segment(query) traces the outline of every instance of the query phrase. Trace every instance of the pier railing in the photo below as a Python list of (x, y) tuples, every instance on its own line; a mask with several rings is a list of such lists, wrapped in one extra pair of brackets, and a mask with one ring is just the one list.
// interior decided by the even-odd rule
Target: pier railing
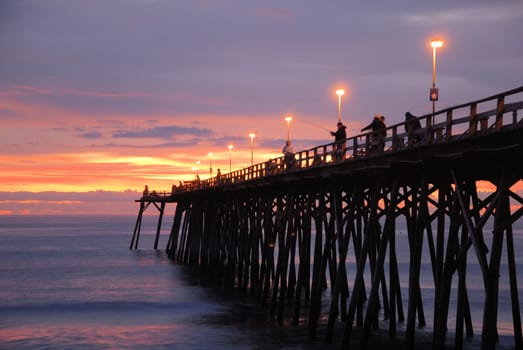
[[(521, 126), (523, 122), (523, 116), (518, 111), (523, 108), (523, 86), (485, 98), (464, 104), (451, 107), (418, 117), (421, 128), (408, 130), (406, 121), (387, 127), (385, 136), (377, 135), (372, 132), (364, 133), (349, 137), (343, 143), (331, 143), (296, 152), (290, 159), (283, 156), (276, 158), (241, 169), (203, 180), (186, 181), (180, 186), (172, 189), (177, 193), (203, 189), (211, 187), (231, 185), (277, 175), (287, 172), (295, 172), (315, 167), (325, 166), (343, 162), (348, 162), (361, 159), (381, 156), (388, 153), (404, 151), (416, 147), (424, 147), (440, 143), (449, 143), (460, 139), (474, 137), (498, 132), (507, 128)], [(170, 197), (171, 193), (154, 193), (155, 198)], [(148, 197), (154, 196), (150, 193), (143, 196)]]

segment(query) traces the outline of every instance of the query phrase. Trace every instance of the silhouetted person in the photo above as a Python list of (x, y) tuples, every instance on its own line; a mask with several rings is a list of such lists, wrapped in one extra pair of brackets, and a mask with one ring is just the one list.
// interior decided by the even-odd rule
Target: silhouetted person
[(282, 150), (282, 153), (285, 155), (289, 153), (292, 154), (294, 153), (293, 148), (291, 144), (290, 140), (287, 140)]
[(288, 169), (292, 168), (295, 164), (294, 152), (290, 140), (287, 140), (282, 150), (282, 152), (284, 155), (284, 160), (286, 168)]
[(418, 118), (414, 115), (409, 112), (405, 112), (405, 130), (408, 134), (408, 144), (412, 144), (417, 143), (422, 140), (421, 139), (421, 135), (417, 133), (416, 134), (416, 130), (421, 129), (421, 124)]
[(371, 146), (369, 151), (373, 151), (378, 150), (379, 152), (383, 151), (385, 144), (386, 131), (385, 118), (383, 115), (376, 114), (373, 119), (371, 123), (365, 127), (361, 129), (362, 132), (368, 130), (372, 130), (371, 139)]
[(219, 184), (217, 185), (221, 184), (222, 179), (221, 178), (221, 171), (218, 167), (216, 177), (216, 184)]
[(336, 161), (344, 158), (345, 151), (346, 147), (345, 143), (346, 137), (346, 127), (340, 120), (337, 124), (337, 130), (334, 132), (330, 131), (331, 135), (335, 137), (334, 157)]

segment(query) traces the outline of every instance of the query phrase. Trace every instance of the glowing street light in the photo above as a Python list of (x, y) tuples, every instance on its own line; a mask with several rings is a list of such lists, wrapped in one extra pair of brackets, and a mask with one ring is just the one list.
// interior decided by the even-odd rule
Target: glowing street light
[(432, 70), (432, 87), (430, 90), (430, 101), (432, 101), (433, 105), (433, 116), (434, 118), (435, 110), (435, 103), (438, 99), (438, 90), (436, 87), (436, 50), (437, 48), (441, 48), (443, 45), (443, 41), (438, 39), (433, 39), (430, 44), (433, 49)]
[(337, 91), (336, 89), (336, 95), (338, 95), (338, 122), (341, 122), (341, 98), (345, 93), (346, 92), (342, 89), (338, 89)]
[(214, 153), (210, 152), (207, 154), (209, 155), (210, 165), (209, 172), (210, 170), (210, 177), (212, 178), (213, 169), (212, 168), (212, 160), (213, 154)]
[(290, 123), (292, 120), (292, 116), (287, 116), (286, 115), (285, 120), (287, 123), (287, 141), (290, 141)]
[(228, 145), (229, 153), (229, 173), (232, 172), (232, 149), (235, 147), (231, 144)]
[(253, 141), (256, 135), (254, 134), (256, 133), (250, 133), (249, 135), (250, 139), (251, 155), (251, 167), (253, 164)]

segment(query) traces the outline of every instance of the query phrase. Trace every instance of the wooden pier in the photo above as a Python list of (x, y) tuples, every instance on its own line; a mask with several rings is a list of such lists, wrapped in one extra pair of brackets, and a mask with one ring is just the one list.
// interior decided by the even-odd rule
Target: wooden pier
[[(221, 285), (239, 288), (268, 306), (275, 318), (281, 321), (289, 314), (295, 324), (306, 323), (313, 338), (323, 337), (326, 342), (339, 341), (342, 348), (347, 349), (354, 343), (353, 329), (358, 327), (360, 348), (366, 348), (373, 331), (386, 320), (389, 335), (397, 338), (399, 323), (404, 323), (404, 348), (415, 348), (417, 326), (432, 327), (432, 349), (444, 349), (447, 343), (447, 333), (453, 332), (453, 347), (463, 349), (464, 338), (474, 334), (467, 284), (467, 265), (475, 260), (480, 267), (484, 296), (481, 349), (495, 349), (497, 340), (500, 264), (504, 258), (508, 267), (514, 345), (515, 349), (523, 349), (520, 306), (512, 229), (523, 217), (523, 201), (514, 188), (523, 186), (523, 86), (500, 94), (419, 117), (422, 127), (415, 130), (402, 123), (388, 127), (384, 139), (370, 133), (348, 138), (343, 145), (329, 144), (297, 152), (293, 166), (287, 166), (283, 157), (206, 180), (186, 184), (168, 193), (146, 194), (136, 201), (141, 205), (129, 248), (138, 249), (143, 214), (152, 204), (159, 212), (154, 248), (157, 249), (166, 204), (175, 203), (174, 218), (166, 248), (170, 257), (180, 264), (193, 264), (212, 272)], [(423, 246), (428, 247), (435, 298), (430, 305), (425, 301), (420, 282)], [(395, 242), (400, 239), (409, 241), (408, 275), (401, 276)], [(433, 319), (427, 320), (424, 313), (427, 308), (432, 308)], [(450, 325), (448, 321), (450, 313), (455, 314), (455, 325)], [(485, 184), (492, 188), (487, 194), (479, 189)], [(458, 297), (456, 303), (450, 302), (452, 292)], [(330, 306), (323, 305), (328, 292)], [(404, 227), (405, 235), (398, 234), (399, 227)], [(408, 276), (408, 286), (401, 283)], [(408, 296), (402, 295), (407, 287)]]

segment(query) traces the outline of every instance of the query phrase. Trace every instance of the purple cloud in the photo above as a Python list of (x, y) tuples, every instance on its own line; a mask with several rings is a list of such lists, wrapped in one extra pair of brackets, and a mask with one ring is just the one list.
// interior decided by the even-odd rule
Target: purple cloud
[(161, 126), (147, 129), (137, 130), (121, 130), (115, 133), (111, 136), (118, 138), (153, 138), (172, 139), (176, 135), (182, 135), (205, 136), (209, 135), (212, 133), (210, 129), (203, 128), (187, 127), (182, 127), (174, 125), (169, 126)]

